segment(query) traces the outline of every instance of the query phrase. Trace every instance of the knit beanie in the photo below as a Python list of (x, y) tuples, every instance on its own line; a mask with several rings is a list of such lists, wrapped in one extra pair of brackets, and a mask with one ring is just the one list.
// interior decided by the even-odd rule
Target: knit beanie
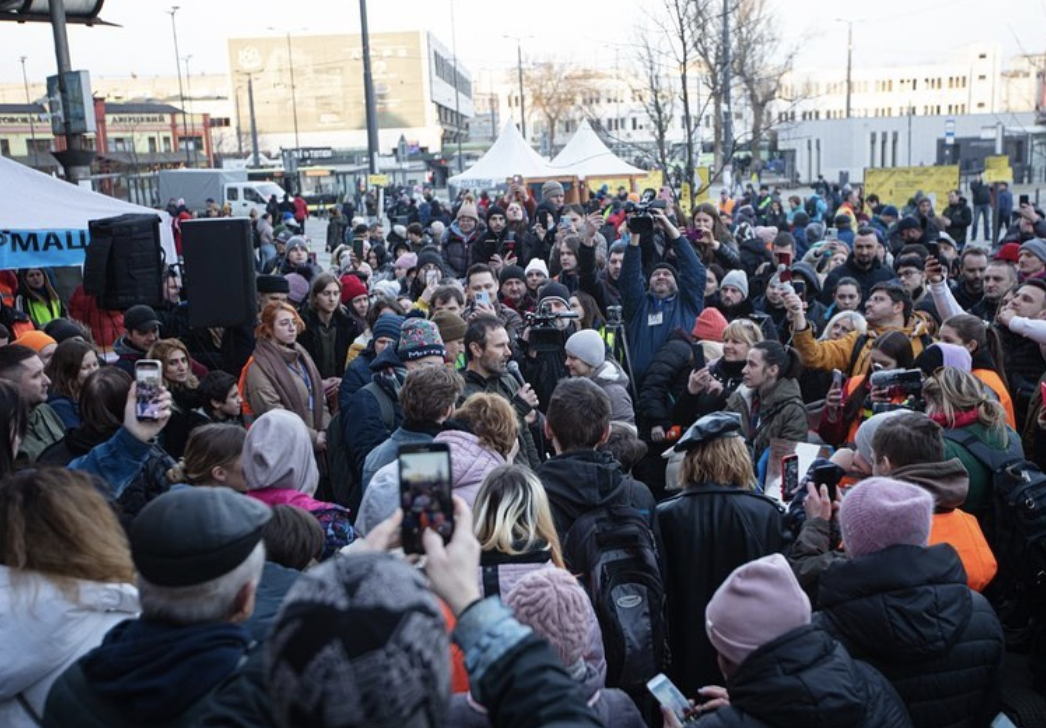
[(503, 208), (496, 204), (493, 204), (488, 207), (485, 217), (485, 220), (489, 222), (490, 218), (495, 215), (499, 215), (506, 219), (506, 212)]
[(876, 414), (866, 420), (858, 427), (854, 440), (857, 451), (864, 458), (867, 463), (872, 464), (874, 460), (872, 445), (876, 431), (885, 421), (891, 417), (903, 414), (905, 410), (893, 410)]
[(76, 338), (85, 338), (85, 332), (83, 328), (79, 323), (67, 318), (56, 318), (47, 323), (44, 328), (44, 332), (59, 344), (66, 340)]
[(823, 240), (825, 229), (823, 224), (818, 222), (810, 222), (805, 228), (807, 243), (811, 244), (819, 242)]
[(533, 571), (521, 578), (505, 597), (505, 605), (511, 609), (519, 622), (530, 627), (548, 642), (566, 668), (571, 668), (583, 659), (587, 651), (592, 611), (586, 594), (577, 581), (568, 571), (558, 568), (550, 568)]
[(398, 357), (404, 362), (413, 361), (430, 356), (436, 356), (445, 357), (446, 351), (437, 325), (431, 321), (424, 319), (411, 317), (405, 320), (401, 328), (399, 342), (396, 349)]
[(1046, 241), (1038, 238), (1034, 238), (1023, 243), (1019, 248), (1019, 252), (1027, 252), (1031, 253), (1038, 258), (1044, 263), (1046, 263)]
[(805, 233), (805, 227), (809, 224), (810, 220), (809, 216), (805, 211), (799, 210), (793, 215), (793, 225), (795, 230), (803, 228)]
[(342, 305), (348, 305), (355, 299), (361, 296), (368, 295), (368, 290), (366, 285), (357, 275), (351, 274), (346, 274), (341, 277), (340, 281), (342, 285), (341, 298)]
[(286, 410), (270, 410), (256, 420), (248, 431), (243, 449), (242, 468), (248, 491), (269, 488), (295, 490), (310, 496), (314, 494), (319, 480), (319, 474), (311, 440), (306, 425), (298, 415)]
[(555, 195), (564, 195), (565, 191), (563, 186), (560, 182), (553, 180), (548, 180), (542, 186), (541, 191), (543, 200)]
[(464, 339), (468, 326), (467, 322), (457, 314), (446, 310), (442, 310), (433, 315), (431, 321), (436, 324), (439, 330), (441, 338), (444, 343), (451, 342)]
[(786, 559), (781, 554), (772, 554), (736, 568), (716, 591), (706, 609), (706, 631), (710, 641), (720, 655), (735, 665), (741, 665), (750, 653), (787, 632), (809, 623), (811, 618), (811, 606)]
[(526, 278), (524, 270), (520, 267), (515, 265), (511, 265), (503, 268), (499, 276), (499, 285), (503, 285), (510, 280), (518, 280), (526, 282)]
[(994, 260), (1001, 260), (1013, 263), (1017, 263), (1019, 258), (1020, 244), (1013, 242), (1002, 244), (994, 256)]
[(306, 238), (299, 235), (290, 237), (286, 244), (286, 252), (288, 253), (295, 249), (300, 249), (308, 252), (308, 242)]
[(308, 297), (309, 291), (309, 284), (303, 276), (297, 273), (291, 273), (284, 276), (288, 282), (289, 289), (288, 293), (288, 297), (290, 301), (296, 304), (301, 304)]
[(540, 290), (538, 300), (539, 304), (546, 300), (557, 300), (565, 306), (569, 306), (570, 291), (564, 285), (555, 281), (551, 281), (543, 286)]
[(717, 309), (712, 307), (706, 307), (697, 318), (692, 332), (693, 338), (703, 341), (707, 341), (722, 342), (724, 330), (728, 326), (728, 322), (721, 312)]
[(936, 342), (925, 349), (914, 361), (914, 366), (920, 369), (925, 375), (930, 376), (940, 367), (953, 367), (966, 372), (972, 372), (972, 357), (970, 353), (965, 347), (943, 342)]
[(478, 221), (479, 219), (477, 206), (474, 202), (467, 198), (466, 201), (461, 204), (455, 217), (455, 220), (459, 220), (464, 217), (468, 217)]
[(545, 277), (549, 277), (549, 271), (546, 262), (539, 258), (533, 258), (527, 265), (524, 271), (524, 275), (529, 275), (530, 272), (535, 270), (541, 272)]
[(33, 330), (24, 333), (11, 343), (27, 347), (39, 354), (46, 347), (52, 345), (57, 345), (57, 341), (43, 331)]
[(383, 338), (387, 338), (392, 340), (398, 344), (400, 337), (401, 330), (404, 321), (404, 317), (387, 311), (378, 317), (372, 327), (372, 340), (377, 340)]
[(923, 488), (905, 482), (883, 477), (873, 477), (864, 480), (847, 492), (839, 511), (839, 523), (845, 550), (852, 557), (864, 556), (897, 545), (924, 546), (928, 544), (934, 509), (934, 497)]
[(442, 260), (439, 251), (435, 248), (430, 246), (423, 249), (418, 255), (417, 262), (417, 266), (419, 270), (426, 265), (433, 265), (438, 268), (442, 268)]
[(769, 245), (778, 234), (778, 228), (771, 226), (755, 226), (754, 231), (757, 238), (762, 242)]
[(720, 283), (720, 288), (730, 286), (740, 291), (743, 296), (743, 300), (748, 298), (749, 294), (749, 285), (746, 273), (743, 270), (735, 269), (728, 272), (722, 279)]
[(266, 644), (266, 688), (277, 724), (322, 727), (340, 726), (440, 726), (451, 688), (449, 635), (438, 602), (426, 586), (423, 576), (400, 558), (382, 553), (361, 553), (329, 560), (302, 574), (287, 594)]
[(402, 255), (396, 260), (394, 268), (398, 269), (409, 270), (417, 267), (418, 263), (418, 256), (414, 253), (410, 252)]
[(606, 344), (598, 332), (592, 329), (585, 329), (572, 334), (565, 343), (565, 351), (591, 367), (599, 367), (605, 362), (606, 352)]
[(677, 281), (678, 279), (678, 272), (674, 266), (667, 262), (660, 262), (654, 266), (651, 270), (651, 275), (656, 271), (662, 269), (669, 271)]

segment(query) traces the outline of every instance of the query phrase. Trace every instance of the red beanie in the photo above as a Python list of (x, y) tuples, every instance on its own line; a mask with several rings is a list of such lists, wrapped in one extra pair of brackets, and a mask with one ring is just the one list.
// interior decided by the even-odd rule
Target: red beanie
[(692, 334), (697, 340), (718, 342), (722, 343), (724, 330), (728, 326), (728, 322), (720, 311), (716, 308), (706, 307), (697, 318), (693, 329)]
[(1017, 264), (1020, 250), (1020, 244), (1015, 242), (1010, 242), (1002, 245), (997, 252), (994, 257), (995, 260), (1002, 260)]
[(343, 305), (349, 305), (353, 299), (361, 296), (368, 295), (368, 288), (358, 276), (351, 274), (346, 274), (341, 277), (340, 281), (342, 286), (341, 297), (341, 301)]

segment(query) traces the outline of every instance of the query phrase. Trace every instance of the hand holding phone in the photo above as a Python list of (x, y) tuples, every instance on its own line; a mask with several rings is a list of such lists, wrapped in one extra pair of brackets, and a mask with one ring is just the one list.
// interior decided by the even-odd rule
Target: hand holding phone
[(658, 701), (660, 705), (669, 710), (681, 724), (686, 721), (693, 709), (690, 703), (674, 683), (664, 674), (658, 674), (647, 683), (647, 689)]
[(398, 459), (400, 486), (400, 503), (404, 514), (401, 529), (401, 541), (406, 554), (422, 554), (422, 534), (427, 528), (435, 531), (447, 544), (454, 531), (454, 510), (451, 495), (452, 486), (450, 450), (447, 443), (402, 444), (398, 451)]
[(829, 500), (834, 501), (837, 496), (837, 491), (838, 485), (845, 473), (842, 468), (833, 463), (828, 463), (817, 467), (812, 470), (810, 474), (810, 478), (817, 487), (823, 485), (827, 488)]
[(138, 420), (147, 421), (154, 421), (160, 419), (162, 413), (159, 401), (162, 385), (162, 364), (159, 360), (149, 359), (143, 359), (135, 362), (136, 400), (136, 415)]
[(791, 500), (799, 488), (799, 457), (797, 453), (793, 453), (782, 457), (782, 482), (781, 491), (782, 499), (786, 501)]

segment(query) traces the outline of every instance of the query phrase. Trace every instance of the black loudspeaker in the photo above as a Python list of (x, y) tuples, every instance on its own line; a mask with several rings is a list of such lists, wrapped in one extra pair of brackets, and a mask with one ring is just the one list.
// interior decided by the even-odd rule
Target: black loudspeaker
[(219, 218), (187, 221), (181, 225), (184, 286), (187, 300), (190, 327), (196, 329), (245, 325), (253, 323), (256, 317), (256, 279), (254, 250), (249, 218)]
[(156, 308), (163, 306), (163, 287), (164, 255), (160, 239), (160, 219), (158, 215), (128, 214), (115, 217), (89, 221), (90, 242), (86, 251), (84, 267), (84, 291), (98, 299), (101, 308), (109, 310), (125, 310), (137, 304), (144, 304)]

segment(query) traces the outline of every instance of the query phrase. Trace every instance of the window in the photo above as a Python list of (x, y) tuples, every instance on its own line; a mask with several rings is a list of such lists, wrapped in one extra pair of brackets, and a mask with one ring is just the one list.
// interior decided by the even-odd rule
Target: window
[(148, 137), (148, 150), (150, 154), (155, 154), (157, 151), (157, 139), (154, 137)]
[(870, 144), (869, 167), (875, 167), (876, 163), (877, 132), (871, 132), (870, 137)]
[(244, 199), (249, 202), (264, 204), (266, 204), (266, 200), (255, 190), (251, 188), (246, 188), (244, 191)]
[(235, 187), (229, 187), (226, 191), (226, 197), (227, 201), (231, 202), (235, 202), (239, 200), (239, 188)]
[(51, 150), (51, 138), (43, 138), (41, 139), (33, 139), (27, 140), (27, 147), (31, 152), (42, 153), (49, 153)]
[(11, 156), (10, 149), (10, 141), (7, 139), (0, 139), (0, 155), (5, 156)]
[(162, 138), (163, 146), (163, 151), (166, 153), (170, 153), (172, 150), (172, 142), (171, 137), (167, 136)]

